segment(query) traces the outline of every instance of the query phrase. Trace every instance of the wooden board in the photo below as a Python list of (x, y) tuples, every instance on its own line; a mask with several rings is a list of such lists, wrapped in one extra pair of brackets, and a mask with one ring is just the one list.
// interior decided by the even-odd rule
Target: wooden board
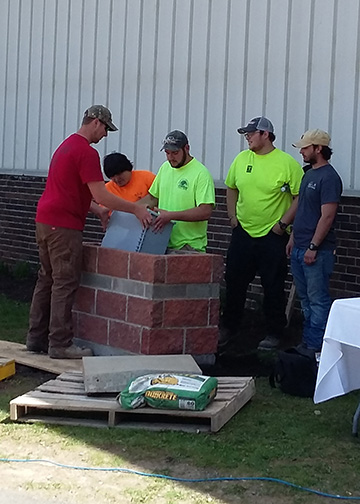
[(55, 379), (41, 385), (36, 389), (14, 399), (10, 403), (10, 419), (14, 421), (27, 422), (41, 422), (65, 425), (83, 425), (100, 427), (143, 428), (150, 430), (179, 430), (191, 432), (217, 432), (251, 399), (255, 392), (255, 383), (252, 377), (219, 377), (218, 393), (214, 401), (203, 411), (171, 410), (164, 410), (148, 407), (135, 410), (123, 410), (114, 396), (100, 396), (92, 397), (86, 395), (82, 373), (77, 373), (64, 373)]
[(82, 371), (82, 359), (70, 360), (72, 359), (52, 359), (47, 355), (28, 352), (25, 345), (17, 343), (5, 341), (0, 341), (0, 356), (9, 359), (13, 359), (16, 363), (45, 371), (56, 374), (60, 374), (66, 371)]

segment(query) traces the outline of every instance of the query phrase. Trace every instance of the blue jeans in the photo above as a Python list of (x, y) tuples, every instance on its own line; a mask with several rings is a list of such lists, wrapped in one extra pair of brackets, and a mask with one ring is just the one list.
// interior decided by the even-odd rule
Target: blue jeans
[(335, 256), (333, 250), (321, 250), (317, 251), (316, 260), (312, 265), (305, 264), (304, 259), (305, 250), (294, 247), (291, 256), (291, 267), (292, 273), (295, 283), (297, 294), (300, 300), (304, 318), (303, 333), (303, 342), (307, 348), (311, 348), (319, 351), (322, 345), (323, 337), (328, 316), (332, 302), (329, 291), (329, 283), (335, 261)]

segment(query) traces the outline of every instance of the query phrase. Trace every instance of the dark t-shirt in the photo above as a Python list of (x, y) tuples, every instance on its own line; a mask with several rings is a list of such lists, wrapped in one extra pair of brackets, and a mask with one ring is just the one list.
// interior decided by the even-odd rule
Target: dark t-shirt
[[(298, 248), (304, 249), (308, 248), (313, 236), (318, 222), (321, 216), (321, 206), (328, 203), (339, 203), (342, 191), (342, 182), (340, 177), (334, 168), (329, 163), (319, 168), (307, 170), (303, 178), (300, 187), (298, 207), (293, 226), (294, 240), (294, 246)], [(320, 245), (320, 249), (335, 249), (334, 219), (332, 226), (328, 234)]]

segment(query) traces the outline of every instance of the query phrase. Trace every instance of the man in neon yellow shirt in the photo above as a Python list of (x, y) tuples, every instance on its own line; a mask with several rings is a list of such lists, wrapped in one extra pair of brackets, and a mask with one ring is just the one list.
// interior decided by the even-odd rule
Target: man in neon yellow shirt
[(225, 181), (227, 188), (227, 207), (232, 229), (232, 237), (228, 251), (225, 277), (226, 283), (226, 305), (221, 322), (222, 326), (219, 349), (230, 348), (238, 336), (249, 284), (258, 273), (264, 291), (263, 306), (266, 322), (267, 335), (259, 344), (258, 349), (267, 350), (275, 348), (279, 345), (286, 323), (284, 286), (287, 273), (286, 245), (288, 240), (287, 228), (294, 218), (303, 171), (299, 163), (288, 154), (276, 148), (273, 144), (275, 138), (273, 125), (265, 116), (252, 119), (245, 127), (238, 129), (238, 133), (245, 135), (249, 148), (241, 152), (234, 160)]
[(167, 160), (160, 168), (149, 190), (149, 195), (142, 199), (141, 201), (160, 213), (154, 222), (154, 230), (160, 232), (167, 223), (171, 220), (175, 222), (169, 241), (168, 252), (205, 252), (207, 244), (207, 227), (215, 202), (214, 182), (207, 168), (188, 153), (190, 149), (187, 136), (179, 130), (174, 130), (168, 134), (164, 140), (161, 150), (165, 151)]

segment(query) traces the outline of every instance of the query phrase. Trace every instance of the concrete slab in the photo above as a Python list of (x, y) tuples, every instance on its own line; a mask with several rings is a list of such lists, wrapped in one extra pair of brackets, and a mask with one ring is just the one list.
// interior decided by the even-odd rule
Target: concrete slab
[(202, 374), (201, 370), (192, 356), (183, 354), (179, 355), (143, 355), (121, 356), (107, 356), (83, 357), (83, 363), (85, 392), (88, 394), (107, 393), (117, 393), (125, 388), (129, 380), (145, 374), (164, 372)]

